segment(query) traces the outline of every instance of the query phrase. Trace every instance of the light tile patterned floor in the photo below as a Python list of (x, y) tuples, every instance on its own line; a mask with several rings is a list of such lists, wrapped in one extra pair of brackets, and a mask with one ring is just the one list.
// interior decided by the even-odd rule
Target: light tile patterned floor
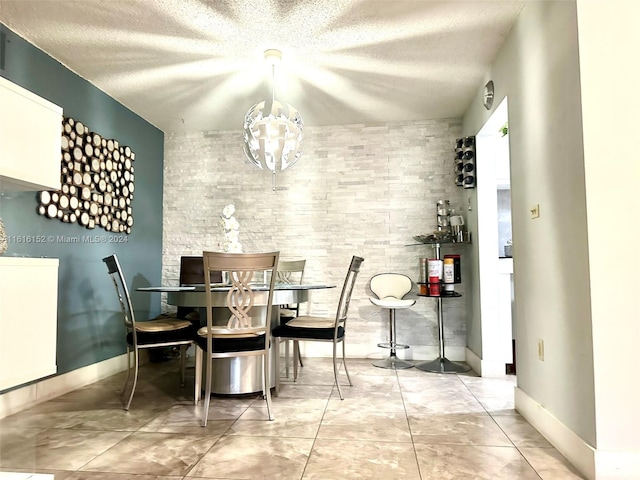
[(124, 375), (118, 375), (0, 420), (0, 480), (14, 480), (6, 472), (17, 472), (15, 479), (27, 478), (26, 473), (50, 474), (57, 480), (302, 479), (326, 480), (347, 479), (488, 479), (492, 480), (539, 479), (559, 480), (583, 478), (535, 429), (513, 410), (514, 376), (488, 380), (468, 374), (454, 375), (431, 374), (415, 369), (397, 371), (378, 369), (367, 360), (351, 360), (348, 364), (354, 386), (343, 386), (345, 401), (341, 401), (333, 384), (331, 360), (307, 358), (297, 383), (284, 381), (279, 397), (273, 399), (275, 421), (267, 421), (265, 404), (259, 395), (212, 398), (208, 427), (199, 427), (202, 406), (193, 406), (193, 382), (180, 389), (176, 361), (145, 365), (130, 412), (122, 411), (119, 395)]

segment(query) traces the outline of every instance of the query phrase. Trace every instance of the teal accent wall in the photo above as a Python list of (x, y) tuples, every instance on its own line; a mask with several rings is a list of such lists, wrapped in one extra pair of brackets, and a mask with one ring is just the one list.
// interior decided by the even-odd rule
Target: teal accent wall
[[(119, 315), (119, 307), (115, 291), (101, 259), (115, 252), (119, 257), (129, 284), (138, 318), (160, 314), (160, 298), (158, 294), (135, 293), (135, 287), (161, 284), (163, 196), (163, 157), (164, 133), (5, 27), (0, 23), (0, 75), (63, 108), (65, 115), (81, 122), (104, 137), (118, 140), (121, 146), (130, 146), (135, 155), (135, 195), (132, 202), (134, 222), (131, 235), (113, 234), (101, 228), (90, 230), (78, 224), (66, 224), (37, 214), (37, 192), (15, 192), (5, 183), (0, 186), (0, 216), (5, 224), (10, 243), (5, 256), (49, 257), (59, 258), (57, 361), (59, 375), (125, 353), (124, 331)], [(42, 243), (17, 242), (38, 235), (55, 239)], [(79, 244), (64, 240), (60, 237), (79, 239)], [(16, 369), (20, 364), (20, 359), (16, 359)]]

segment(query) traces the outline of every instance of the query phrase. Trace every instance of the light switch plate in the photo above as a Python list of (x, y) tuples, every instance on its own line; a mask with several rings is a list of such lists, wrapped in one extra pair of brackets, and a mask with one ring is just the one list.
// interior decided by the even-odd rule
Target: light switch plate
[(531, 219), (539, 218), (540, 216), (540, 209), (539, 204), (536, 204), (530, 209)]

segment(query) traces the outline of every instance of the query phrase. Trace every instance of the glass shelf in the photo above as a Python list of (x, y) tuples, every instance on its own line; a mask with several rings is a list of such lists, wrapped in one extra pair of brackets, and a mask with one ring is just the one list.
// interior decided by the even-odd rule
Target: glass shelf
[(460, 297), (463, 295), (459, 293), (454, 291), (455, 292), (443, 292), (442, 291), (440, 295), (428, 295), (417, 294), (418, 297), (422, 297), (441, 298), (453, 298)]
[(417, 246), (427, 245), (428, 246), (439, 245), (445, 245), (443, 244), (451, 245), (468, 245), (472, 243), (469, 241), (456, 242), (450, 241), (435, 241), (431, 242), (421, 242), (403, 245), (406, 247)]

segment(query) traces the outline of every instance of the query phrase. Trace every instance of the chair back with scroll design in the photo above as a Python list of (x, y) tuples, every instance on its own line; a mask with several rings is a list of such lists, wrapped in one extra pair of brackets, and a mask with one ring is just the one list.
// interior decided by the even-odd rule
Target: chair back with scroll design
[[(294, 284), (301, 285), (303, 279), (306, 260), (302, 259), (303, 260), (293, 260), (289, 261), (285, 260), (279, 261), (276, 276), (277, 283), (282, 284)], [(292, 305), (280, 305), (280, 322), (285, 323), (299, 315), (299, 304), (294, 304)]]
[[(305, 258), (300, 260), (280, 260), (278, 266), (276, 282), (280, 284), (302, 284), (306, 262)], [(279, 310), (279, 315), (280, 325), (285, 323), (299, 316), (300, 304), (292, 304), (280, 305)], [(285, 374), (288, 379), (289, 376), (289, 341), (285, 341)], [(297, 357), (301, 367), (303, 366), (302, 359), (299, 353), (298, 345), (294, 341), (294, 349), (297, 349)], [(279, 371), (274, 373), (279, 376)]]
[(306, 262), (305, 258), (300, 260), (280, 260), (277, 269), (277, 283), (286, 284), (301, 284), (303, 279)]
[[(213, 364), (213, 359), (249, 356), (260, 356), (263, 364), (263, 393), (267, 406), (268, 419), (273, 420), (271, 408), (269, 348), (270, 344), (271, 316), (279, 252), (249, 254), (235, 253), (209, 252), (204, 251), (203, 258), (205, 285), (207, 324), (198, 331), (196, 357), (196, 400), (199, 396), (202, 360), (202, 354), (206, 355), (206, 381), (202, 425), (206, 427), (210, 401)], [(211, 272), (227, 272), (231, 283), (227, 291), (211, 291)], [(270, 282), (266, 285), (252, 283), (255, 277), (260, 278), (265, 271)], [(213, 307), (220, 304), (212, 299), (214, 295), (224, 297), (225, 308), (214, 310)], [(214, 312), (224, 312), (214, 318)]]
[[(281, 340), (333, 342), (333, 361), (334, 377), (340, 398), (344, 399), (338, 379), (337, 356), (337, 344), (342, 342), (342, 361), (349, 385), (352, 385), (347, 368), (344, 341), (348, 316), (348, 311), (352, 294), (361, 265), (364, 259), (358, 256), (353, 256), (350, 263), (341, 293), (337, 308), (335, 317), (299, 316), (283, 325), (278, 325), (271, 334)], [(297, 358), (293, 358), (295, 381), (297, 374)], [(279, 376), (276, 376), (276, 393), (279, 389)], [(279, 360), (279, 351), (276, 355), (276, 364)], [(279, 347), (280, 342), (273, 342)], [(294, 357), (296, 356), (296, 349), (294, 349)]]

